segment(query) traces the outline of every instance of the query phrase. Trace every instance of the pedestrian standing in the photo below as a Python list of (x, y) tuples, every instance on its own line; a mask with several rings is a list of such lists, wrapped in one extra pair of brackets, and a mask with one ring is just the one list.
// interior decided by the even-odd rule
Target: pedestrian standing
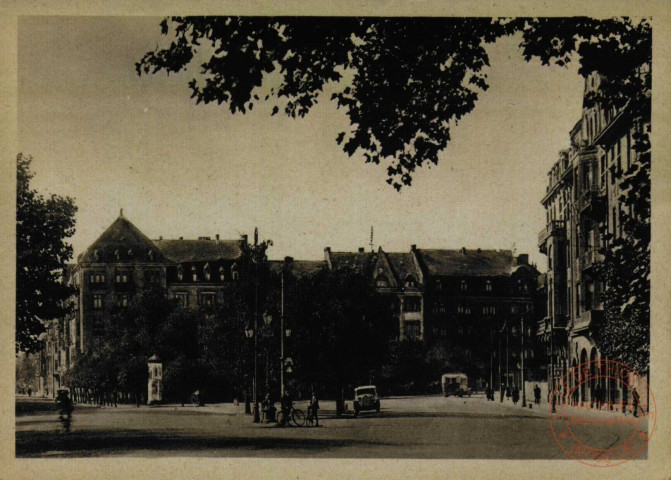
[(512, 394), (512, 398), (514, 405), (515, 403), (515, 406), (519, 399), (519, 390), (517, 386), (516, 385), (513, 389)]
[(318, 412), (320, 407), (319, 404), (318, 398), (316, 392), (313, 391), (312, 394), (309, 407), (311, 411), (312, 418), (314, 423), (314, 426), (319, 427)]
[(500, 393), (500, 402), (502, 403), (503, 401), (505, 388), (503, 383), (501, 384)]
[(509, 399), (511, 398), (512, 394), (511, 395), (511, 390), (510, 385), (507, 385), (506, 388), (506, 398)]
[(540, 404), (541, 392), (540, 387), (536, 384), (535, 383), (534, 390), (534, 395), (535, 403), (539, 405)]

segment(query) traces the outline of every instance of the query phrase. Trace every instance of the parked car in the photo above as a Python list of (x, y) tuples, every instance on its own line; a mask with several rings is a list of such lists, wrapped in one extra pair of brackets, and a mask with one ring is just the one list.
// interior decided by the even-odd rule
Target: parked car
[(360, 386), (354, 389), (354, 399), (353, 403), (355, 416), (359, 414), (360, 411), (369, 410), (374, 410), (380, 413), (380, 400), (377, 391), (376, 386), (372, 385)]
[(462, 373), (453, 373), (449, 374), (444, 374), (441, 379), (442, 389), (444, 396), (447, 397), (451, 395), (462, 397), (465, 395), (471, 396), (471, 391), (468, 386), (468, 376)]

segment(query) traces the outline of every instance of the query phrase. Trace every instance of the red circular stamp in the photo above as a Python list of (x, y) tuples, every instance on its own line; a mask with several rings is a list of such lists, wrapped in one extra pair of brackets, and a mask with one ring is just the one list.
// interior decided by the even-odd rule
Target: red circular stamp
[(590, 466), (601, 467), (615, 466), (637, 458), (643, 458), (647, 451), (647, 445), (654, 431), (656, 422), (656, 405), (654, 397), (645, 378), (626, 364), (610, 360), (596, 360), (581, 364), (569, 370), (554, 386), (550, 400), (549, 422), (552, 433), (557, 443), (568, 456)]

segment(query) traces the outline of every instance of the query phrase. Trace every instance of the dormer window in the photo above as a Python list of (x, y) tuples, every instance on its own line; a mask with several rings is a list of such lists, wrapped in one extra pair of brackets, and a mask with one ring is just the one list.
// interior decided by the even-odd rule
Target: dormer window
[(485, 286), (485, 290), (488, 292), (491, 292), (492, 290), (492, 284), (491, 280), (486, 280)]
[(388, 287), (389, 283), (387, 279), (384, 275), (381, 274), (377, 276), (375, 283), (376, 283), (376, 287), (382, 287), (380, 288)]
[(127, 253), (128, 257), (131, 258), (133, 257), (133, 250), (131, 249), (129, 249)]
[(225, 271), (223, 266), (221, 266), (218, 271), (219, 273), (219, 278), (222, 283), (225, 279)]
[(183, 281), (184, 275), (183, 269), (182, 265), (178, 265), (177, 270), (177, 275), (178, 281)]
[(412, 288), (416, 287), (416, 282), (412, 275), (407, 275), (405, 279), (405, 287), (409, 287)]
[(518, 279), (518, 291), (521, 292), (528, 292), (528, 286), (522, 279)]
[(467, 282), (465, 280), (461, 280), (460, 284), (460, 288), (462, 292), (466, 292), (468, 288)]
[(209, 263), (206, 263), (204, 267), (204, 273), (205, 279), (206, 281), (210, 281), (211, 276), (210, 272), (210, 268)]
[(198, 281), (198, 279), (197, 270), (195, 266), (192, 266), (191, 269), (192, 281), (194, 282)]
[(235, 262), (231, 267), (231, 276), (234, 281), (237, 280), (238, 280), (239, 276), (237, 264)]
[(120, 252), (117, 248), (117, 250), (115, 250), (115, 258), (118, 260), (120, 260)]
[(99, 254), (99, 250), (97, 248), (93, 253), (93, 257), (95, 261), (98, 261), (100, 256)]
[(148, 252), (148, 256), (149, 260), (153, 261), (155, 256), (154, 251), (150, 249)]

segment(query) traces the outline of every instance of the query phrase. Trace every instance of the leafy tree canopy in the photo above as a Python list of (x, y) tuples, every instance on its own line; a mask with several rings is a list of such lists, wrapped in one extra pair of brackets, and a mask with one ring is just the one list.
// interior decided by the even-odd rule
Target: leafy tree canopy
[[(522, 32), (521, 50), (526, 59), (539, 58), (543, 64), (565, 65), (577, 58), (583, 77), (597, 71), (607, 78), (598, 97), (590, 100), (622, 105), (630, 99), (639, 98), (649, 85), (649, 78), (641, 78), (640, 69), (651, 61), (651, 26), (647, 20), (636, 21), (626, 18), (599, 20), (578, 17), (545, 19), (429, 18), (281, 17), (172, 17), (160, 23), (162, 34), (174, 38), (168, 47), (147, 52), (135, 66), (139, 75), (160, 72), (180, 72), (193, 62), (200, 62), (200, 70), (188, 83), (196, 102), (226, 104), (232, 113), (249, 111), (262, 100), (271, 102), (273, 116), (281, 109), (290, 117), (303, 116), (318, 102), (327, 85), (334, 90), (330, 99), (346, 112), (350, 122), (350, 130), (337, 133), (336, 140), (349, 156), (360, 151), (366, 162), (387, 165), (388, 183), (398, 190), (412, 182), (413, 171), (427, 164), (438, 164), (439, 154), (450, 140), (450, 129), (475, 107), (479, 92), (488, 89), (486, 69), (489, 63), (485, 46), (499, 37)], [(638, 106), (650, 112), (645, 102), (638, 102)]]
[(34, 175), (30, 170), (32, 157), (19, 154), (17, 158), (17, 203), (16, 232), (17, 237), (16, 310), (16, 351), (37, 352), (44, 346), (39, 337), (45, 330), (45, 322), (64, 316), (69, 311), (67, 301), (74, 291), (66, 285), (64, 278), (67, 262), (72, 258), (73, 250), (66, 240), (75, 234), (75, 216), (77, 209), (72, 198), (53, 195), (46, 198), (30, 187), (30, 182)]

